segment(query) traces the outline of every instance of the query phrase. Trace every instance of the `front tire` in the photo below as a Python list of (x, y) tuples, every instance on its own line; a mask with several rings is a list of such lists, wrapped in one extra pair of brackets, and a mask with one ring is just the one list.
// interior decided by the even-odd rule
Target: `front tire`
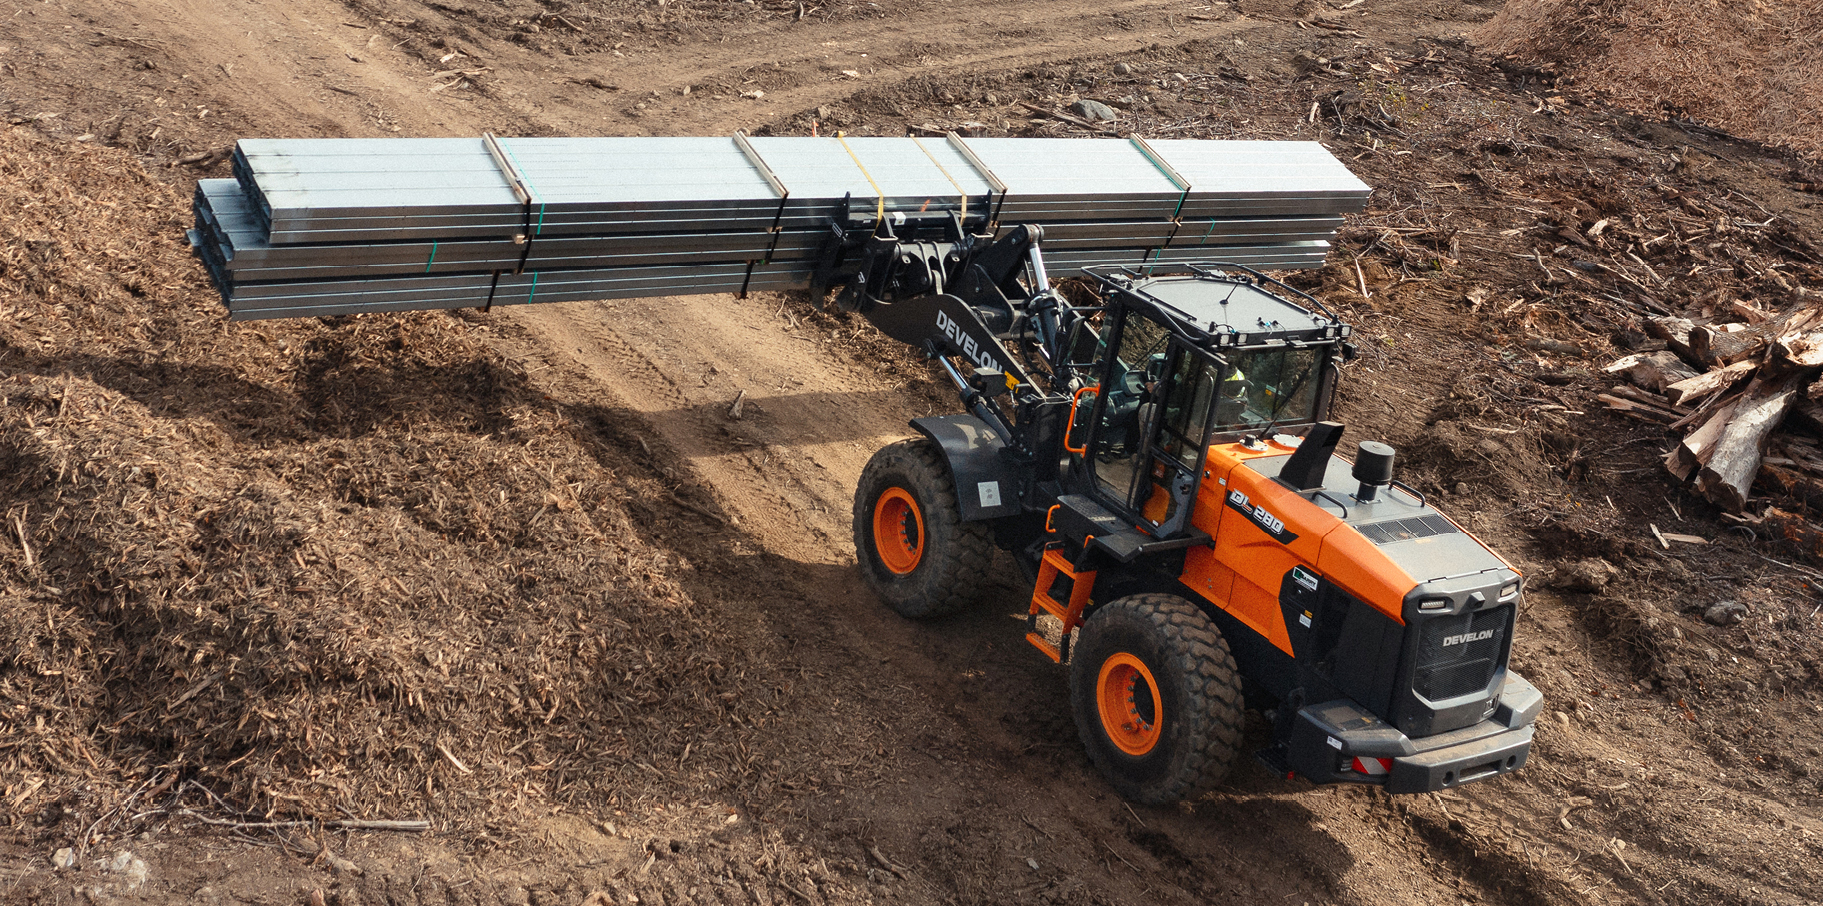
[(1217, 627), (1200, 609), (1182, 598), (1161, 594), (1141, 594), (1115, 600), (1095, 611), (1083, 625), (1071, 658), (1071, 700), (1078, 728), (1091, 760), (1123, 797), (1147, 805), (1163, 805), (1200, 795), (1220, 782), (1232, 766), (1241, 744), (1243, 707), (1238, 672), (1230, 650)]
[(929, 619), (958, 612), (981, 599), (993, 549), (987, 524), (962, 522), (953, 479), (935, 444), (923, 437), (896, 442), (878, 451), (863, 470), (857, 489), (853, 511), (854, 542), (863, 577), (876, 594), (899, 614), (912, 619)]

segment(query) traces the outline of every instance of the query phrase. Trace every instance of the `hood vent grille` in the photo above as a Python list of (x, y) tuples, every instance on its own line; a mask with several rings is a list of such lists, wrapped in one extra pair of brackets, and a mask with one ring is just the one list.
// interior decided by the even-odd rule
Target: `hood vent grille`
[(1426, 537), (1448, 534), (1461, 533), (1459, 529), (1447, 519), (1438, 514), (1418, 517), (1380, 522), (1355, 527), (1361, 534), (1373, 543), (1380, 545)]

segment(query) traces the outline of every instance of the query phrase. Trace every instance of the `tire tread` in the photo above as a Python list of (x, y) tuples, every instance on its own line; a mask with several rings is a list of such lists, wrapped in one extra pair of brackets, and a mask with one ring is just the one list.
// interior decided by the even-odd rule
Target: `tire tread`
[[(931, 619), (954, 614), (981, 601), (987, 589), (984, 580), (992, 564), (994, 548), (988, 524), (962, 521), (953, 478), (939, 450), (925, 437), (902, 440), (879, 450), (864, 469), (855, 497), (852, 519), (857, 556), (863, 560), (863, 574), (879, 596), (903, 616), (915, 619)], [(925, 557), (936, 559), (919, 565), (914, 594), (900, 593), (910, 587), (883, 578), (877, 568), (867, 562), (876, 493), (873, 486), (881, 475), (902, 474), (914, 487), (907, 488), (919, 499), (925, 528)]]
[(1150, 805), (1167, 804), (1198, 796), (1214, 788), (1230, 771), (1242, 744), (1243, 706), (1237, 665), (1228, 646), (1211, 619), (1189, 601), (1175, 595), (1154, 593), (1128, 596), (1106, 604), (1093, 615), (1084, 630), (1096, 631), (1114, 621), (1137, 623), (1137, 627), (1156, 634), (1176, 675), (1182, 678), (1186, 699), (1183, 703), (1187, 731), (1178, 757), (1167, 775), (1146, 783), (1124, 775), (1106, 752), (1105, 736), (1092, 706), (1093, 686), (1100, 664), (1072, 664), (1072, 696), (1079, 729), (1092, 759), (1123, 796)]

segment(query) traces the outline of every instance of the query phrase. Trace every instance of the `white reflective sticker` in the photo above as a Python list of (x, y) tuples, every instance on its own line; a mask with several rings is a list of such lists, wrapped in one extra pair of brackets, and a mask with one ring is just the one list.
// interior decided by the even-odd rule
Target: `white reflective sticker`
[(1334, 737), (1328, 737), (1327, 742), (1333, 748), (1339, 751), (1344, 748), (1343, 743), (1338, 739)]
[(1000, 489), (997, 481), (978, 482), (978, 494), (980, 506), (987, 508), (1001, 505)]
[(1307, 612), (1300, 615), (1298, 620), (1301, 625), (1306, 628), (1310, 628), (1312, 625), (1312, 617), (1310, 613)]

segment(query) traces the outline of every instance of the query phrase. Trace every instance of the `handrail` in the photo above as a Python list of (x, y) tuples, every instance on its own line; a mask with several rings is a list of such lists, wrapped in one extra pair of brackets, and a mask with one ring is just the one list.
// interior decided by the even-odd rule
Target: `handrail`
[(1422, 507), (1426, 505), (1426, 498), (1424, 494), (1401, 481), (1393, 478), (1390, 482), (1390, 487), (1403, 491), (1415, 499), (1418, 506)]
[(1066, 452), (1082, 455), (1087, 455), (1087, 441), (1079, 448), (1073, 448), (1068, 445), (1069, 438), (1073, 432), (1073, 428), (1077, 413), (1080, 407), (1080, 397), (1086, 393), (1099, 393), (1099, 385), (1095, 385), (1078, 389), (1072, 396), (1072, 404), (1070, 417), (1067, 422), (1063, 445)]

